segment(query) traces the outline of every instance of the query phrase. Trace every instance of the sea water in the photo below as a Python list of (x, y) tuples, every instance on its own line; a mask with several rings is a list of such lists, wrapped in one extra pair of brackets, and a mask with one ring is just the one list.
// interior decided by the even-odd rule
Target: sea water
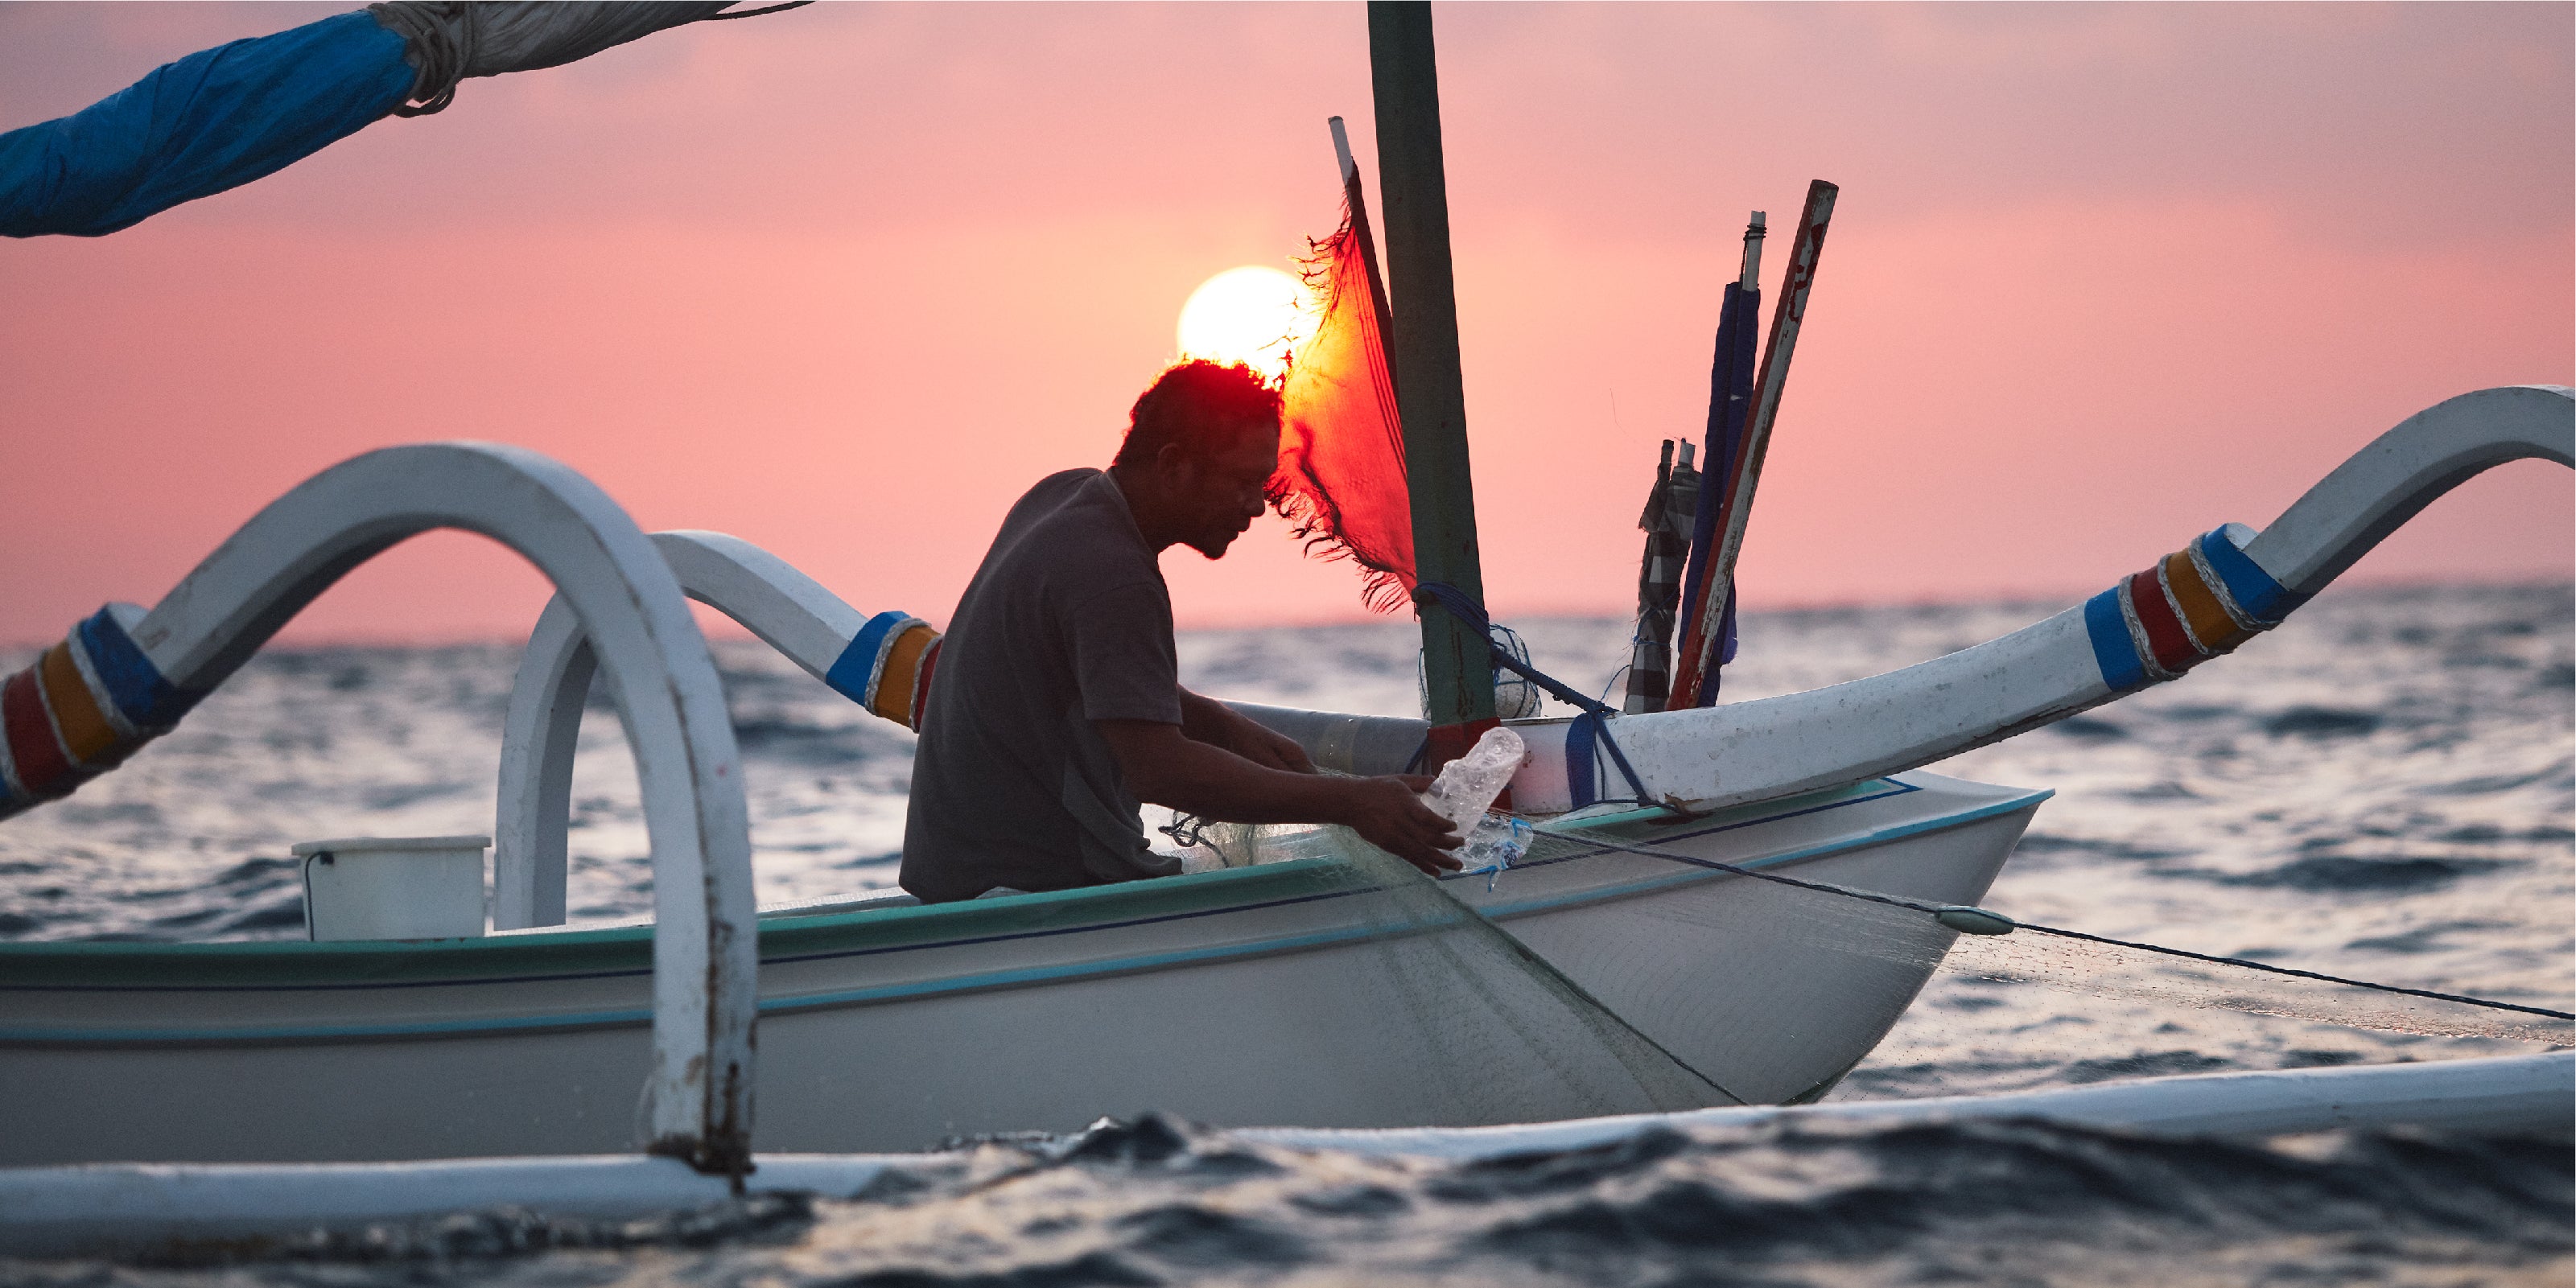
[[(1656, 1131), (1614, 1147), (1438, 1164), (1283, 1149), (1161, 1116), (1141, 1102), (1081, 1137), (972, 1145), (974, 1166), (885, 1183), (857, 1202), (772, 1200), (614, 1227), (494, 1211), (212, 1264), (0, 1263), (0, 1281), (46, 1284), (766, 1284), (1534, 1283), (2558, 1284), (2569, 1282), (2576, 1189), (2566, 1141), (2342, 1132), (2264, 1142), (2174, 1141), (2021, 1124)], [(1985, 903), (2018, 919), (2393, 983), (2576, 1010), (2576, 605), (2567, 586), (2334, 589), (2279, 630), (2173, 684), (1936, 767), (1944, 773), (2056, 791)], [(326, 836), (488, 832), (501, 724), (516, 647), (267, 651), (160, 743), (78, 795), (0, 824), (0, 939), (193, 940), (302, 937), (292, 842)], [(2044, 1088), (2145, 1074), (2459, 1058), (2539, 1049), (2498, 1039), (2431, 1038), (2178, 1004), (2116, 962), (2054, 987), (1943, 971), (1837, 1099)], [(744, 751), (763, 903), (890, 887), (901, 835), (911, 738), (833, 695), (753, 642), (716, 646)], [(1184, 634), (1184, 681), (1214, 695), (1347, 711), (1406, 713), (1417, 691), (1409, 622)], [(1907, 665), (2029, 624), (2061, 605), (1995, 604), (1749, 614), (1727, 699), (1793, 691)], [(649, 867), (632, 772), (613, 711), (595, 698), (574, 779), (570, 920), (600, 925), (649, 913)], [(1521, 621), (1540, 666), (1600, 690), (1629, 651), (1625, 622)]]

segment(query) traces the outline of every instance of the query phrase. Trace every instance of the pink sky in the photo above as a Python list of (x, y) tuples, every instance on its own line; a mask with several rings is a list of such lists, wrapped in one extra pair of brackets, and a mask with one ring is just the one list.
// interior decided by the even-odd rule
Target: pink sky
[[(2430, 402), (2489, 384), (2569, 381), (2576, 342), (2576, 9), (2532, 6), (1440, 6), (1437, 12), (1467, 398), (1490, 600), (1502, 615), (1630, 609), (1640, 536), (1632, 529), (1661, 437), (1700, 433), (1715, 307), (1747, 208), (1790, 222), (1810, 177), (1843, 188), (1744, 558), (1747, 606), (2090, 593), (2224, 520), (2263, 524), (2352, 449)], [(1195, 283), (1236, 264), (1281, 264), (1337, 216), (1326, 116), (1342, 113), (1373, 176), (1365, 23), (1358, 6), (849, 6), (668, 32), (567, 68), (467, 83), (443, 116), (380, 122), (285, 172), (105, 238), (0, 243), (0, 642), (46, 639), (109, 598), (151, 603), (260, 505), (319, 468), (378, 445), (458, 436), (523, 443), (588, 472), (648, 527), (716, 528), (765, 544), (859, 604), (944, 619), (1007, 503), (1044, 472), (1107, 461), (1133, 397), (1171, 355), (1174, 317)], [(69, 113), (185, 52), (327, 16), (337, 5), (0, 5), (0, 129)], [(289, 639), (442, 639), (523, 634), (546, 593), (533, 572), (480, 538), (437, 534), (362, 569), (290, 628)], [(2352, 576), (2376, 580), (2571, 576), (2571, 475), (2527, 461), (2469, 484), (2366, 559)], [(1342, 566), (1304, 563), (1272, 520), (1221, 563), (1166, 558), (1185, 625), (1357, 617), (1357, 580)]]

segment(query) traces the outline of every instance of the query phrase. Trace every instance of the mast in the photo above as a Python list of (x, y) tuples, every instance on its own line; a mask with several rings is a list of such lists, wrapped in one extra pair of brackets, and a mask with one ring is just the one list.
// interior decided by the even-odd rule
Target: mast
[[(1417, 574), (1422, 583), (1446, 582), (1481, 605), (1483, 596), (1466, 433), (1430, 4), (1425, 0), (1372, 0), (1367, 9), (1392, 324), (1387, 344), (1404, 436)], [(1429, 760), (1432, 765), (1460, 753), (1494, 718), (1493, 671), (1486, 640), (1449, 612), (1419, 608), (1428, 719), (1434, 727)]]

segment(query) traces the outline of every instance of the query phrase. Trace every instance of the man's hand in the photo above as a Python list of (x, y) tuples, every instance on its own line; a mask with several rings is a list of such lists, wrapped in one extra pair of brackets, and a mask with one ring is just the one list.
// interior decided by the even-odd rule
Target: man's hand
[(1462, 860), (1453, 852), (1464, 844), (1448, 820), (1425, 805), (1419, 794), (1430, 786), (1430, 779), (1411, 775), (1337, 780), (1349, 792), (1338, 820), (1375, 846), (1401, 858), (1431, 877), (1461, 869)]

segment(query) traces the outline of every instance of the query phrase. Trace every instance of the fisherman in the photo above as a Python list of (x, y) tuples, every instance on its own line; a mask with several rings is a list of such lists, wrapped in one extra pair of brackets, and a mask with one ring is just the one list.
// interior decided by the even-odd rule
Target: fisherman
[(1073, 469), (1043, 478), (1012, 507), (949, 624), (920, 727), (899, 882), (926, 903), (971, 899), (992, 890), (1048, 891), (1175, 874), (1179, 860), (1151, 852), (1143, 836), (1140, 799), (1215, 822), (1341, 824), (1428, 873), (1457, 870), (1459, 837), (1417, 797), (1425, 781), (1397, 776), (1350, 778), (1319, 775), (1298, 743), (1179, 685), (1169, 594), (1156, 558), (1177, 543), (1217, 560), (1260, 513), (1278, 459), (1280, 395), (1247, 367), (1192, 360), (1168, 368), (1134, 404), (1130, 425), (1109, 470)]

